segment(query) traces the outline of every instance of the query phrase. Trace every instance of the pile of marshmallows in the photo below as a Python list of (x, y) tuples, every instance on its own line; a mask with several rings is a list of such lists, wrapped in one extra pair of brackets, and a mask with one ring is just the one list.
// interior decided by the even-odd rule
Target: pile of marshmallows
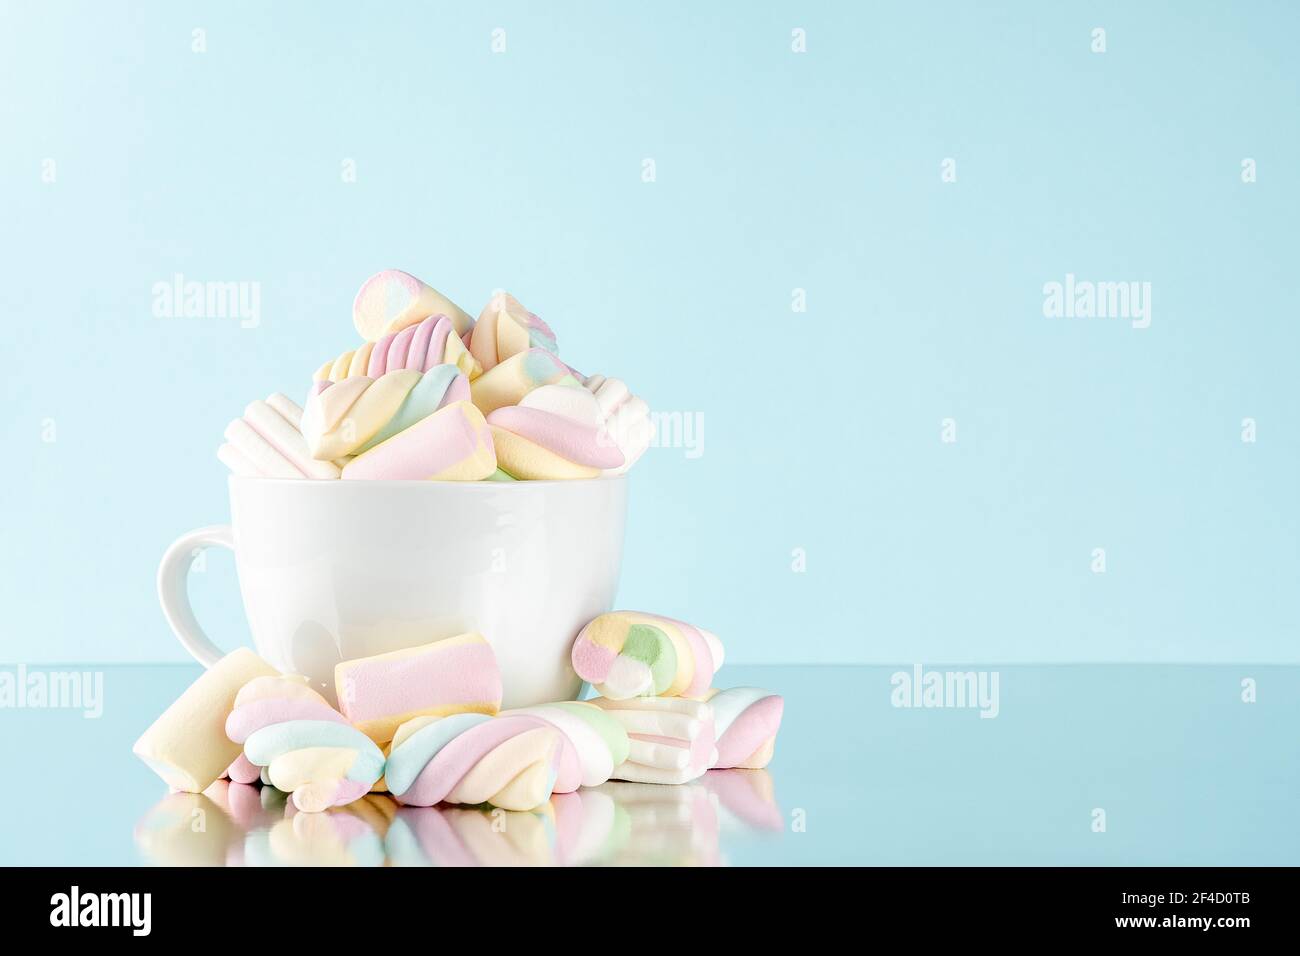
[(241, 783), (261, 782), (289, 793), (299, 811), (316, 812), (347, 804), (373, 792), (388, 792), (403, 805), (487, 804), (508, 810), (531, 811), (560, 794), (616, 780), (661, 784), (686, 784), (713, 768), (764, 768), (772, 757), (783, 710), (782, 697), (752, 687), (716, 690), (710, 685), (724, 658), (721, 642), (710, 632), (670, 618), (618, 610), (597, 617), (580, 631), (570, 653), (574, 669), (600, 696), (587, 701), (562, 701), (501, 712), (502, 683), (492, 647), (479, 633), (468, 633), (414, 648), (338, 663), (334, 677), (340, 705), (336, 710), (300, 676), (282, 675), (247, 648), (232, 652), (199, 677), (142, 735), (132, 749), (176, 791), (201, 792), (224, 776)]
[(583, 375), (558, 359), (556, 337), (547, 325), (506, 292), (493, 296), (476, 321), (451, 301), (413, 275), (389, 269), (366, 280), (353, 303), (353, 321), (365, 344), (324, 363), (317, 372), (304, 409), (280, 392), (253, 403), (227, 429), (218, 456), (235, 474), (260, 477), (331, 479), (539, 480), (592, 478), (626, 472), (648, 447), (654, 432), (647, 405), (617, 379)]

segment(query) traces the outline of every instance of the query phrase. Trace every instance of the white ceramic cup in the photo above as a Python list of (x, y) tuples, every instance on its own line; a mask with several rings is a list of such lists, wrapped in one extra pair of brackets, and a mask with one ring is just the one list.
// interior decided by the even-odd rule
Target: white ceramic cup
[(233, 549), (243, 601), (258, 653), (280, 671), (305, 675), (332, 700), (335, 663), (426, 643), (468, 631), (480, 631), (493, 646), (501, 671), (505, 708), (573, 698), (582, 684), (570, 664), (570, 645), (583, 624), (612, 607), (620, 573), (626, 510), (626, 478), (618, 477), (568, 481), (486, 482), (295, 480), (230, 477), (231, 524), (199, 528), (179, 537), (164, 554), (157, 576), (162, 610), (181, 643), (201, 663), (208, 667), (224, 654), (199, 627), (185, 588), (190, 565), (203, 548), (218, 546)]

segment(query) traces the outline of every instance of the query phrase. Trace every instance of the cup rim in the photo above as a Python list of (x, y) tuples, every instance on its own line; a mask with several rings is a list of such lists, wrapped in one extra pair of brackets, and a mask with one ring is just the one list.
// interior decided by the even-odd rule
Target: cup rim
[(285, 478), (240, 475), (231, 473), (227, 477), (232, 486), (238, 484), (286, 486), (378, 486), (383, 487), (404, 486), (455, 487), (478, 487), (497, 490), (503, 490), (516, 487), (560, 486), (574, 486), (626, 482), (627, 474), (598, 476), (593, 478), (498, 481), (485, 480), (460, 481), (425, 479), (379, 480), (364, 480)]

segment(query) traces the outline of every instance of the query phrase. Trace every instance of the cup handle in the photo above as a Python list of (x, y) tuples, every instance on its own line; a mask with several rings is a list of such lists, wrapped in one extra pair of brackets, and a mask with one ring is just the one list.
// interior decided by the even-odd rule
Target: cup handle
[(182, 645), (205, 668), (214, 665), (224, 654), (203, 631), (194, 614), (187, 591), (187, 579), (190, 568), (200, 551), (213, 547), (223, 547), (234, 551), (232, 531), (230, 525), (214, 525), (193, 530), (177, 538), (163, 555), (157, 574), (159, 600), (166, 620)]

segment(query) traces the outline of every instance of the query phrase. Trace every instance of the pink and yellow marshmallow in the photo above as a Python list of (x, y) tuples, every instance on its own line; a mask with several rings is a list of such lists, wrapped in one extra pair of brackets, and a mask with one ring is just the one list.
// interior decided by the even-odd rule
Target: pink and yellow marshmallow
[(491, 434), (482, 415), (468, 400), (469, 383), (454, 365), (437, 365), (425, 372), (399, 368), (372, 379), (367, 376), (315, 383), (302, 418), (303, 436), (311, 453), (319, 459), (343, 460), (342, 479), (432, 480), (471, 481), (487, 478), (497, 469)]
[(554, 726), (536, 717), (520, 714), (496, 717), (467, 713), (442, 718), (419, 717), (400, 725), (393, 740), (385, 773), (389, 790), (400, 803), (411, 806), (431, 806), (443, 802), (463, 804), (489, 804), (507, 810), (530, 811), (544, 804), (552, 794), (566, 740)]
[(522, 480), (597, 478), (604, 470), (618, 468), (624, 463), (623, 455), (601, 424), (595, 397), (575, 382), (543, 385), (527, 393), (517, 404), (496, 409), (487, 416), (499, 468), (509, 476)]
[(526, 309), (510, 294), (502, 292), (495, 294), (484, 308), (473, 328), (469, 342), (469, 350), (485, 372), (515, 355), (533, 348), (540, 348), (552, 353), (557, 351), (556, 337), (550, 328), (537, 316)]
[(579, 384), (568, 366), (548, 350), (541, 348), (532, 348), (513, 355), (499, 362), (471, 383), (471, 400), (485, 416), (501, 407), (519, 404), (524, 397), (538, 387), (563, 381)]
[(266, 768), (269, 781), (275, 788), (291, 793), (295, 807), (306, 812), (317, 812), (354, 801), (365, 795), (384, 772), (384, 756), (381, 750), (307, 684), (306, 679), (292, 675), (254, 678), (240, 690), (224, 727), (230, 740), (243, 746), (244, 755), (252, 765)]
[(362, 339), (374, 343), (387, 334), (398, 332), (431, 316), (446, 315), (450, 320), (457, 336), (462, 336), (471, 329), (473, 321), (465, 311), (443, 295), (414, 276), (399, 270), (380, 271), (365, 281), (357, 292), (353, 305), (353, 322)]
[(426, 372), (435, 366), (444, 364), (454, 366), (469, 379), (476, 378), (483, 370), (457, 334), (451, 321), (446, 315), (435, 315), (395, 332), (391, 332), (354, 350), (345, 352), (320, 367), (314, 376), (314, 380), (337, 382), (361, 376), (377, 379), (386, 373), (401, 369)]
[(603, 697), (616, 700), (642, 696), (686, 697), (699, 698), (707, 693), (725, 657), (722, 642), (710, 631), (670, 618), (636, 611), (613, 611), (596, 617), (580, 631), (572, 646), (571, 661), (576, 673)]
[(701, 698), (712, 707), (716, 737), (717, 757), (711, 767), (718, 769), (742, 768), (747, 769), (761, 769), (766, 767), (773, 757), (776, 738), (783, 714), (783, 698), (772, 692), (752, 687), (738, 687), (723, 690), (711, 689)]
[(490, 644), (481, 634), (470, 632), (416, 647), (341, 662), (335, 666), (335, 686), (343, 715), (380, 746), (392, 740), (400, 724), (419, 716), (445, 716), (468, 711), (492, 716), (499, 710), (503, 689), (498, 665)]

